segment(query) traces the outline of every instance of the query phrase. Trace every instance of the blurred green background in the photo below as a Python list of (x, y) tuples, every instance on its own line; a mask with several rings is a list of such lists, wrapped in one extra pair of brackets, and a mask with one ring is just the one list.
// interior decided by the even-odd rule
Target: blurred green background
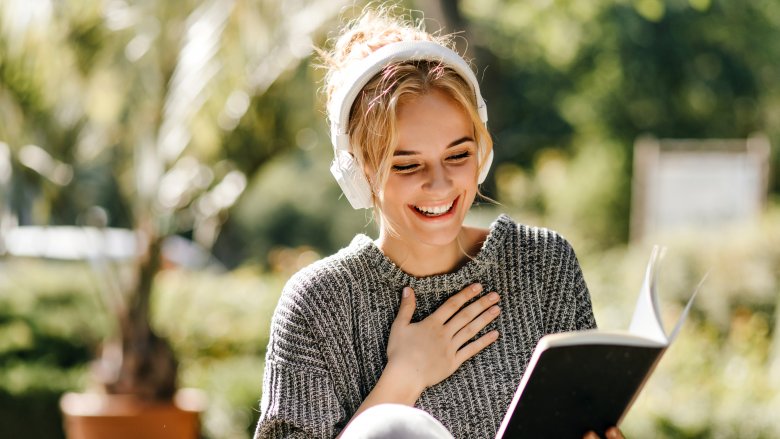
[[(469, 221), (485, 225), (502, 211), (522, 222), (550, 227), (563, 233), (578, 251), (601, 328), (626, 328), (652, 241), (669, 246), (661, 281), (666, 320), (672, 321), (703, 273), (713, 270), (679, 339), (666, 355), (622, 426), (627, 437), (780, 437), (780, 338), (776, 333), (780, 296), (780, 153), (780, 3), (776, 0), (446, 0), (404, 2), (427, 17), (429, 30), (461, 31), (461, 49), (474, 59), (489, 109), (489, 128), (496, 141), (496, 162), (483, 191), (501, 203), (476, 207)], [(0, 14), (0, 230), (29, 225), (102, 225), (132, 229), (152, 220), (164, 235), (187, 237), (220, 261), (203, 270), (171, 263), (156, 277), (153, 310), (154, 328), (170, 339), (181, 362), (180, 385), (205, 389), (210, 402), (202, 421), (206, 438), (247, 438), (256, 423), (270, 316), (283, 283), (297, 269), (347, 244), (356, 232), (375, 233), (370, 213), (352, 210), (327, 172), (332, 154), (319, 91), (323, 72), (313, 67), (312, 45), (322, 46), (336, 34), (339, 18), (354, 16), (364, 3), (329, 0), (104, 1), (2, 0)], [(94, 272), (84, 262), (5, 256), (0, 260), (0, 437), (62, 437), (58, 396), (87, 387), (89, 362), (113, 324), (103, 308)], [(769, 198), (762, 218), (753, 222), (672, 232), (639, 242), (629, 242), (633, 140), (645, 133), (661, 138), (745, 138), (757, 132), (767, 135), (772, 145)]]

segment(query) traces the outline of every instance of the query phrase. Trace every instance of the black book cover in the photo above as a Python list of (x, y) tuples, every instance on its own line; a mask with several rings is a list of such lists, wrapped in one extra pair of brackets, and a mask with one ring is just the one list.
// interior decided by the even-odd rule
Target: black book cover
[(509, 422), (503, 434), (503, 438), (581, 438), (590, 430), (596, 431), (602, 438), (606, 429), (617, 424), (663, 351), (661, 347), (605, 345), (574, 345), (553, 347), (544, 351), (535, 366), (533, 379), (528, 382)]
[(591, 429), (603, 437), (605, 430), (620, 423), (665, 351), (676, 337), (704, 280), (699, 283), (670, 334), (664, 330), (656, 292), (657, 278), (656, 264), (662, 252), (657, 246), (652, 251), (629, 330), (618, 332), (591, 330), (545, 335), (538, 343), (497, 434), (496, 438), (580, 438)]

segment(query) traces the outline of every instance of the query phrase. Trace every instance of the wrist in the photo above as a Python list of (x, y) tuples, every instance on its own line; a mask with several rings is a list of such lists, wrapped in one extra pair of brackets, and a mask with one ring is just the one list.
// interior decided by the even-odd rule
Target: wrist
[(374, 387), (364, 400), (358, 409), (353, 415), (350, 421), (367, 409), (376, 405), (388, 403), (401, 404), (413, 407), (426, 387), (420, 383), (416, 382), (417, 374), (407, 370), (403, 367), (388, 363), (385, 367), (379, 379)]
[(393, 392), (398, 400), (408, 405), (414, 405), (421, 395), (427, 386), (421, 379), (416, 370), (411, 370), (393, 363), (389, 362), (385, 367), (378, 383), (390, 389), (394, 389)]

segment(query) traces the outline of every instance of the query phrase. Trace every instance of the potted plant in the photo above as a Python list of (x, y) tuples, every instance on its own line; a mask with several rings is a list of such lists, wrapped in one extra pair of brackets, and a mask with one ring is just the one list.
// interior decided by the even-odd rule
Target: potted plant
[(150, 321), (150, 301), (154, 276), (160, 270), (162, 238), (147, 233), (138, 238), (140, 250), (133, 260), (131, 281), (121, 288), (109, 306), (117, 324), (118, 333), (106, 341), (92, 369), (104, 392), (66, 393), (60, 401), (67, 437), (75, 439), (110, 438), (196, 438), (199, 434), (199, 414), (205, 408), (204, 397), (194, 390), (177, 390), (177, 359), (169, 343), (155, 332)]
[[(169, 341), (155, 331), (151, 318), (155, 277), (165, 263), (165, 242), (180, 233), (188, 233), (199, 246), (209, 248), (214, 242), (229, 210), (247, 185), (245, 175), (232, 160), (221, 153), (219, 143), (232, 132), (249, 103), (245, 76), (216, 73), (218, 47), (229, 53), (220, 54), (235, 62), (243, 62), (240, 45), (224, 33), (229, 17), (236, 12), (230, 4), (189, 2), (176, 8), (144, 1), (130, 6), (122, 2), (100, 3), (97, 14), (73, 15), (85, 11), (63, 9), (74, 47), (62, 47), (78, 56), (80, 50), (92, 50), (70, 75), (82, 78), (62, 77), (67, 84), (84, 84), (84, 112), (74, 129), (75, 147), (66, 144), (63, 151), (49, 150), (54, 162), (74, 149), (96, 151), (89, 160), (61, 162), (72, 178), (58, 181), (61, 201), (84, 208), (78, 217), (90, 252), (88, 258), (100, 282), (98, 288), (111, 321), (112, 333), (106, 338), (91, 369), (91, 385), (85, 392), (64, 394), (60, 402), (66, 436), (72, 439), (103, 438), (196, 438), (199, 434), (199, 412), (205, 408), (202, 393), (177, 386), (178, 361)], [(114, 209), (84, 205), (77, 192), (88, 186), (96, 173), (109, 183), (103, 189), (115, 200)], [(117, 233), (131, 240), (126, 260), (112, 258), (109, 246)], [(125, 231), (109, 227), (109, 211), (125, 213)], [(198, 129), (217, 136), (201, 140)], [(41, 175), (49, 180), (48, 168), (40, 168)]]

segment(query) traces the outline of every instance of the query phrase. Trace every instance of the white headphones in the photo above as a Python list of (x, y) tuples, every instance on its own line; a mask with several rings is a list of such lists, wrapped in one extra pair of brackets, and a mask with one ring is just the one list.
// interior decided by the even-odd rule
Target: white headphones
[[(426, 41), (392, 43), (384, 46), (358, 62), (345, 72), (344, 84), (352, 84), (347, 88), (342, 88), (334, 95), (327, 108), (330, 123), (331, 139), (334, 149), (334, 160), (331, 166), (331, 172), (354, 209), (373, 208), (370, 185), (362, 169), (352, 155), (348, 130), (349, 116), (354, 101), (365, 85), (386, 66), (395, 62), (431, 60), (440, 62), (455, 71), (470, 85), (476, 97), (478, 114), (482, 122), (486, 124), (488, 119), (486, 105), (480, 93), (477, 78), (466, 62), (455, 52), (437, 43)], [(493, 159), (492, 149), (487, 158), (483, 157), (484, 151), (480, 148), (480, 163), (484, 158), (484, 164), (478, 180), (480, 184), (485, 180)]]

